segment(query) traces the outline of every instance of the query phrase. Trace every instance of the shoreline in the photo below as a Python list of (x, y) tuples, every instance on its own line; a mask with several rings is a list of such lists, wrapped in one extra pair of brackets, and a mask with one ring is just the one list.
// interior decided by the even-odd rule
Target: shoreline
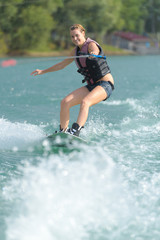
[[(5, 58), (22, 57), (53, 57), (68, 56), (70, 54), (70, 50), (61, 50), (57, 51), (58, 50), (54, 51), (46, 52), (34, 51), (30, 51), (18, 52), (20, 51), (11, 52), (7, 54), (0, 54), (0, 58)], [(119, 50), (112, 51), (107, 50), (109, 51), (104, 50), (105, 55), (108, 56), (119, 56), (132, 55), (136, 55), (136, 53), (132, 51), (121, 49)]]

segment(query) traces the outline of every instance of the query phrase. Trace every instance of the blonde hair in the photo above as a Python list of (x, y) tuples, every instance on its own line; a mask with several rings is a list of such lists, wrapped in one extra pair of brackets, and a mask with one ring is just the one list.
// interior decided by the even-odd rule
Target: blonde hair
[(78, 24), (73, 24), (70, 28), (71, 31), (77, 29), (79, 29), (82, 33), (84, 31), (85, 33), (85, 29), (82, 25)]

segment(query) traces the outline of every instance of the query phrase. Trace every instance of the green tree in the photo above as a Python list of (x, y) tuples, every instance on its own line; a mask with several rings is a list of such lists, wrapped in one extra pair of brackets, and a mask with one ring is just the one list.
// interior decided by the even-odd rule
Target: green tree
[(69, 45), (69, 28), (72, 24), (77, 23), (79, 23), (85, 26), (88, 32), (90, 32), (94, 33), (94, 37), (99, 41), (101, 41), (103, 37), (106, 32), (112, 29), (116, 26), (120, 27), (122, 22), (120, 21), (119, 16), (121, 8), (121, 0), (103, 0), (99, 1), (95, 0), (80, 0), (82, 1), (74, 0), (65, 0), (63, 1), (64, 5), (63, 8), (59, 8), (55, 15), (55, 18), (57, 22), (56, 32), (57, 32), (59, 36), (61, 36), (58, 41), (66, 41), (67, 45)]
[(12, 50), (19, 49), (24, 49), (39, 48), (40, 44), (42, 47), (46, 46), (50, 38), (51, 34), (51, 30), (54, 26), (54, 22), (51, 16), (49, 15), (47, 10), (39, 6), (31, 6), (27, 8), (22, 10), (21, 14), (19, 15), (19, 19), (16, 19), (16, 22), (21, 22), (15, 32), (13, 28), (11, 40), (10, 47)]
[(144, 31), (144, 27), (145, 21), (146, 10), (143, 5), (144, 4), (144, 0), (122, 0), (122, 6), (121, 17), (123, 20), (123, 29), (129, 31), (138, 32), (136, 33), (141, 33)]
[(23, 0), (10, 0), (6, 1), (4, 0), (0, 0), (0, 28), (3, 32), (7, 34), (11, 32), (12, 28), (12, 23), (13, 19), (17, 16), (18, 12), (18, 8), (19, 4), (22, 4), (23, 2)]
[(51, 36), (51, 32), (54, 27), (55, 22), (52, 16), (52, 14), (56, 11), (58, 7), (62, 5), (62, 0), (48, 0), (42, 1), (36, 0), (32, 2), (24, 0), (0, 0), (0, 28), (5, 35), (5, 38), (10, 50), (16, 50), (20, 49), (33, 48), (47, 45), (48, 41)]
[(72, 4), (74, 11), (72, 15), (74, 18), (73, 20), (77, 18), (79, 18), (76, 20), (82, 21), (87, 28), (89, 32), (94, 32), (97, 38), (99, 34), (103, 36), (106, 32), (114, 28), (118, 23), (121, 24), (119, 21), (119, 16), (121, 8), (121, 1), (119, 0), (103, 0), (99, 1), (95, 0), (85, 1), (87, 0), (81, 0), (78, 4), (78, 0), (72, 0)]
[(160, 32), (160, 1), (158, 0), (145, 0), (145, 5), (144, 3), (146, 10), (147, 8), (147, 13), (145, 25), (145, 30), (148, 32), (155, 33)]
[(1, 30), (0, 32), (0, 54), (6, 54), (8, 51), (7, 44), (6, 46), (4, 34)]
[(35, 2), (35, 4), (40, 6), (44, 8), (45, 9), (47, 9), (49, 14), (51, 15), (55, 12), (56, 12), (58, 7), (62, 7), (63, 5), (63, 0), (42, 0), (44, 1), (39, 1)]
[(69, 31), (70, 26), (75, 23), (80, 23), (85, 27), (89, 36), (100, 42), (102, 41), (103, 37), (107, 32), (111, 32), (114, 30), (122, 30), (131, 31), (139, 33), (143, 33), (145, 30), (151, 32), (158, 32), (160, 29), (160, 0), (103, 0), (99, 1), (95, 0), (37, 0), (32, 1), (28, 0), (0, 0), (0, 28), (1, 36), (3, 36), (3, 42), (12, 50), (27, 49), (44, 47), (48, 45), (49, 41), (51, 41), (51, 33), (54, 34), (54, 43), (62, 47), (69, 47), (71, 43)]

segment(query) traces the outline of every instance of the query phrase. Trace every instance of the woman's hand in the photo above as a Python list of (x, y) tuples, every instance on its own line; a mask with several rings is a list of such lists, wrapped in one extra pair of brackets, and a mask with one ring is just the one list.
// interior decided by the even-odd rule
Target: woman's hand
[[(89, 56), (90, 59), (95, 58), (95, 56), (93, 56), (93, 55), (98, 55), (95, 52), (90, 52), (91, 56)], [(92, 54), (94, 54), (92, 55)]]
[(35, 75), (34, 76), (43, 74), (43, 70), (36, 69), (36, 70), (31, 73), (31, 75)]

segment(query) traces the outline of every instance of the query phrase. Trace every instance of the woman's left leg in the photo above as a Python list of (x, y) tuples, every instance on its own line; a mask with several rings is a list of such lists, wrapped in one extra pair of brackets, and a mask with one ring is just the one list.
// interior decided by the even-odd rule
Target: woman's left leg
[(89, 107), (98, 103), (102, 101), (107, 98), (107, 94), (103, 87), (99, 86), (96, 87), (84, 97), (81, 103), (80, 110), (78, 117), (77, 122), (79, 125), (80, 126), (84, 126), (85, 123), (88, 117)]
[(70, 108), (76, 105), (81, 104), (82, 101), (89, 92), (89, 91), (86, 87), (82, 87), (74, 91), (64, 98), (61, 102), (60, 120), (61, 129), (67, 129), (69, 122), (70, 116)]

